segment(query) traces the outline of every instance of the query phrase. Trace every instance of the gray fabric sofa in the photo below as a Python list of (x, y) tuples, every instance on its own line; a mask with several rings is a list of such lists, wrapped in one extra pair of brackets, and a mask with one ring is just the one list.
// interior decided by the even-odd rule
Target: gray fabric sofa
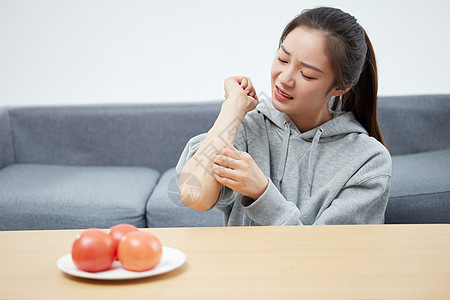
[[(175, 166), (184, 147), (190, 138), (209, 129), (217, 117), (222, 101), (212, 101), (204, 103), (55, 106), (15, 107), (0, 107), (0, 230), (64, 229), (96, 227), (107, 228), (118, 223), (129, 223), (141, 227), (216, 226), (223, 226), (223, 216), (216, 208), (206, 212), (193, 211), (182, 205), (177, 191)], [(391, 194), (386, 213), (386, 223), (450, 223), (450, 125), (447, 121), (450, 110), (450, 95), (412, 96), (380, 97), (378, 108), (380, 125), (393, 158), (393, 172)]]

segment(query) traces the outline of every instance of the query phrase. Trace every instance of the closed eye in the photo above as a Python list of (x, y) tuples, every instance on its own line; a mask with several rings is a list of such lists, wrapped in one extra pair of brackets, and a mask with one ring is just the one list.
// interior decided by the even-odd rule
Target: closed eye
[[(312, 77), (306, 76), (302, 71), (300, 72), (302, 76), (303, 77), (308, 80), (313, 80), (317, 79)], [(285, 64), (289, 63), (287, 61), (283, 60), (279, 57), (276, 58), (282, 63)]]
[(310, 77), (303, 74), (303, 72), (300, 72), (302, 76), (306, 79), (310, 80), (314, 80), (315, 78)]

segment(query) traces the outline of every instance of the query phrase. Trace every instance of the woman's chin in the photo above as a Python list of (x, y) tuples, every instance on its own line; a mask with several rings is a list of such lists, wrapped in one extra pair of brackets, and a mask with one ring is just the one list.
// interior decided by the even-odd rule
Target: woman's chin
[(285, 102), (281, 102), (277, 99), (276, 98), (273, 94), (272, 97), (272, 104), (274, 108), (281, 112), (286, 112), (284, 113), (288, 112), (286, 110), (287, 107), (285, 106)]

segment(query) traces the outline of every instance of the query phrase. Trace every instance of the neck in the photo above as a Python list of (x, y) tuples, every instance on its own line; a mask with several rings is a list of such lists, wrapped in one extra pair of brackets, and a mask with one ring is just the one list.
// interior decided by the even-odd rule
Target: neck
[(333, 118), (333, 117), (326, 106), (326, 109), (321, 110), (318, 112), (313, 112), (298, 114), (287, 114), (294, 123), (301, 133), (306, 132), (321, 125), (325, 123)]

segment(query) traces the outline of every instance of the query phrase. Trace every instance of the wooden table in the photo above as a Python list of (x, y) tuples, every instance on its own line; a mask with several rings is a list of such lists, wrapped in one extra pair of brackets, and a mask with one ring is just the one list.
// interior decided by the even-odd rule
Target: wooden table
[(67, 276), (56, 267), (57, 259), (70, 252), (71, 246), (79, 230), (0, 232), (0, 299), (107, 299), (111, 298), (144, 299), (257, 299), (261, 298), (278, 299), (320, 298), (347, 299), (450, 299), (450, 225), (360, 225), (354, 226), (317, 226), (194, 228), (176, 228), (142, 229), (156, 234), (164, 245), (182, 250), (187, 256), (186, 264), (171, 272), (153, 277), (129, 281), (98, 281)]

